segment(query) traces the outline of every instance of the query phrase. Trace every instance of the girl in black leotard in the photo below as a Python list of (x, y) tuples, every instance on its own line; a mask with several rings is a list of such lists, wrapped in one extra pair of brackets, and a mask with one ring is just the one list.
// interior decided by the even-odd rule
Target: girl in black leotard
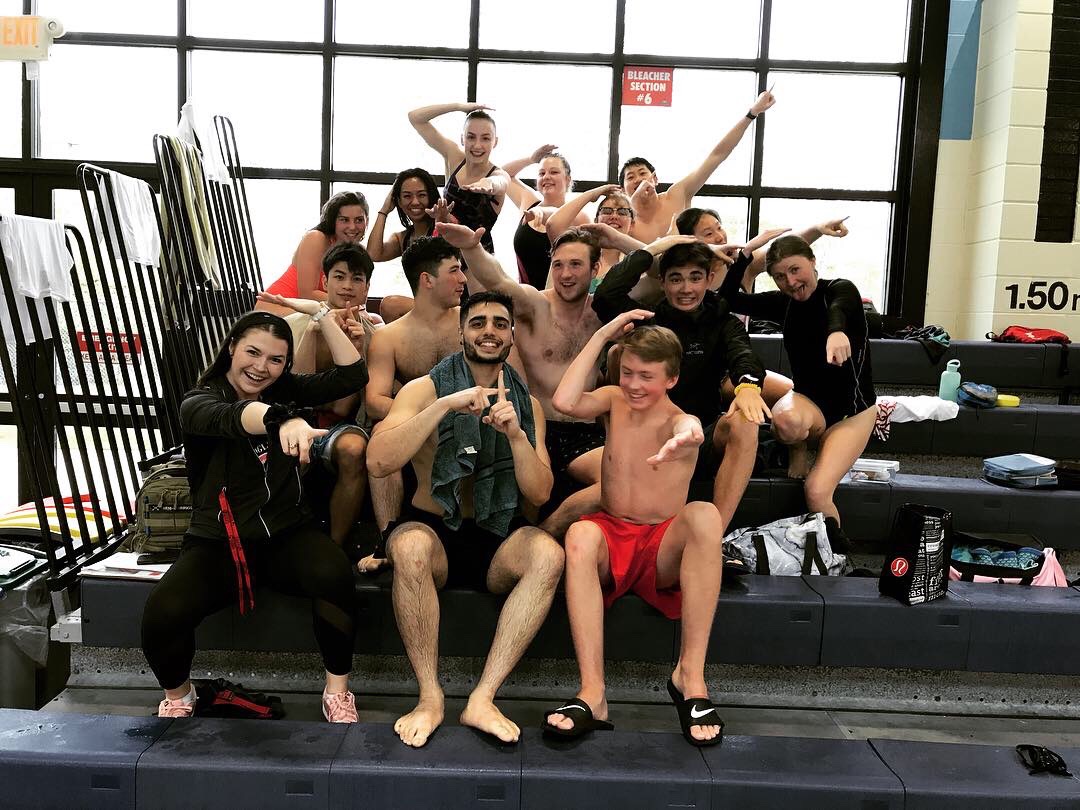
[[(566, 203), (566, 196), (572, 187), (571, 169), (567, 159), (555, 151), (556, 147), (549, 144), (537, 148), (530, 157), (509, 162), (502, 166), (512, 179), (507, 194), (522, 213), (513, 241), (518, 266), (519, 280), (542, 290), (546, 287), (550, 264), (551, 243), (546, 231), (546, 220)], [(517, 174), (526, 167), (535, 163), (539, 165), (535, 191), (517, 178)], [(590, 221), (582, 211), (573, 224), (580, 225)]]
[[(495, 121), (485, 110), (490, 109), (478, 103), (432, 105), (409, 112), (409, 121), (429, 145), (444, 158), (447, 180), (444, 195), (446, 202), (453, 205), (451, 219), (476, 230), (484, 228), (481, 242), (486, 250), (494, 252), (491, 231), (501, 210), (509, 181), (507, 173), (491, 162), (491, 153), (497, 142)], [(467, 113), (459, 145), (440, 133), (430, 121), (436, 117), (454, 111)]]
[[(772, 407), (774, 433), (781, 441), (792, 446), (792, 462), (788, 473), (794, 477), (806, 475), (805, 492), (809, 510), (824, 512), (834, 550), (842, 551), (847, 540), (839, 530), (839, 515), (832, 498), (837, 484), (866, 447), (877, 415), (866, 323), (859, 291), (852, 282), (843, 279), (819, 280), (814, 255), (806, 241), (797, 236), (785, 236), (773, 242), (766, 255), (766, 270), (780, 289), (758, 294), (742, 293), (740, 274), (730, 273), (721, 290), (735, 312), (782, 323), (785, 347), (791, 364), (794, 389)], [(814, 468), (806, 470), (806, 443), (820, 443)]]

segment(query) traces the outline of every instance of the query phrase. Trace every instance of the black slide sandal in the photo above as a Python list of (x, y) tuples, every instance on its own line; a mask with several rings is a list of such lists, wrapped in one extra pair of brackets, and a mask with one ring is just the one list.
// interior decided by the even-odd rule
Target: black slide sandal
[[(722, 743), (724, 724), (711, 701), (707, 698), (684, 698), (670, 678), (666, 688), (677, 711), (682, 733), (687, 742), (696, 747), (708, 747)], [(715, 725), (720, 726), (720, 732), (715, 738), (707, 740), (695, 739), (690, 732), (691, 728), (695, 726), (710, 726)]]
[[(614, 726), (610, 722), (594, 719), (591, 708), (581, 698), (575, 698), (568, 701), (565, 705), (545, 713), (542, 728), (544, 733), (569, 739), (576, 739), (594, 731), (603, 730), (613, 730)], [(548, 723), (548, 718), (555, 713), (560, 713), (568, 716), (575, 722), (571, 729), (562, 729)]]

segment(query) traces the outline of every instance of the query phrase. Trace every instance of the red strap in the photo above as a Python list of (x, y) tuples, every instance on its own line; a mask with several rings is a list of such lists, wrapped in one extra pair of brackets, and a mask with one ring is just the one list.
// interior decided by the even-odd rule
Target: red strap
[(247, 609), (253, 610), (255, 606), (254, 595), (249, 571), (246, 561), (246, 557), (240, 539), (237, 526), (229, 503), (226, 496), (226, 491), (224, 487), (219, 491), (219, 502), (230, 546), (230, 550), (236, 571), (240, 613), (244, 615)]

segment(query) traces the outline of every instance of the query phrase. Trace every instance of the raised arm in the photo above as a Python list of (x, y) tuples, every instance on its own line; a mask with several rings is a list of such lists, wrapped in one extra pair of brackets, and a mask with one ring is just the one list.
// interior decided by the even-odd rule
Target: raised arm
[(469, 269), (469, 276), (486, 290), (497, 291), (510, 296), (514, 300), (515, 316), (527, 320), (532, 318), (536, 308), (543, 302), (543, 295), (533, 287), (522, 284), (506, 275), (497, 259), (479, 244), (485, 229), (481, 227), (475, 231), (464, 225), (453, 223), (444, 223), (439, 226), (439, 234), (453, 246), (461, 250)]
[(532, 409), (535, 428), (535, 448), (521, 427), (518, 415), (513, 403), (507, 399), (503, 372), (501, 368), (497, 380), (498, 393), (489, 413), (481, 419), (508, 438), (513, 458), (515, 475), (519, 490), (527, 501), (537, 507), (548, 501), (553, 483), (553, 477), (545, 445), (545, 435), (546, 425), (542, 409), (535, 397), (530, 396), (528, 403), (522, 404)]
[(766, 91), (760, 94), (747, 113), (742, 116), (722, 139), (718, 142), (700, 165), (686, 176), (672, 185), (667, 192), (668, 198), (675, 201), (677, 210), (681, 210), (689, 206), (690, 202), (719, 166), (730, 154), (741, 140), (753, 119), (773, 106), (775, 99), (771, 92)]
[(451, 112), (462, 112), (467, 113), (479, 109), (491, 109), (483, 105), (472, 103), (449, 103), (425, 106), (408, 112), (409, 122), (429, 146), (441, 155), (448, 164), (459, 161), (464, 158), (464, 153), (458, 144), (438, 131), (431, 122), (435, 118)]
[(677, 460), (697, 453), (699, 446), (704, 442), (704, 433), (699, 419), (693, 415), (682, 413), (672, 418), (672, 436), (657, 453), (646, 460), (650, 465), (655, 466), (665, 462)]
[(389, 261), (401, 255), (401, 243), (399, 234), (394, 233), (387, 239), (383, 239), (388, 217), (395, 208), (395, 202), (391, 191), (376, 215), (371, 225), (367, 243), (367, 251), (372, 260), (378, 262)]
[(582, 212), (586, 205), (614, 192), (621, 191), (621, 187), (614, 184), (607, 184), (582, 193), (559, 208), (547, 221), (546, 230), (549, 239), (552, 243), (564, 232), (574, 225), (575, 221)]
[(633, 309), (619, 315), (596, 331), (565, 372), (552, 398), (552, 406), (560, 412), (581, 420), (593, 419), (609, 411), (611, 406), (611, 397), (619, 391), (615, 386), (608, 386), (591, 391), (586, 389), (591, 387), (595, 379), (597, 361), (605, 346), (633, 328), (636, 321), (651, 318), (654, 313), (640, 309)]

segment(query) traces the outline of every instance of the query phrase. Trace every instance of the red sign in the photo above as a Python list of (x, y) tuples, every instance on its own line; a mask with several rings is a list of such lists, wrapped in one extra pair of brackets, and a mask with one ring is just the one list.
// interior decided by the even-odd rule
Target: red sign
[(134, 363), (134, 356), (140, 354), (142, 350), (141, 338), (139, 334), (130, 335), (126, 334), (115, 335), (111, 333), (102, 334), (95, 332), (85, 333), (79, 330), (76, 334), (77, 343), (83, 360), (87, 362), (91, 361), (91, 347), (95, 357), (105, 355), (112, 363), (120, 362), (121, 355), (124, 362), (130, 364)]
[(624, 66), (622, 104), (644, 106), (671, 106), (674, 67), (636, 66)]
[(893, 575), (897, 577), (901, 577), (908, 572), (909, 565), (908, 561), (904, 558), (900, 557), (893, 560), (890, 566), (890, 569)]

